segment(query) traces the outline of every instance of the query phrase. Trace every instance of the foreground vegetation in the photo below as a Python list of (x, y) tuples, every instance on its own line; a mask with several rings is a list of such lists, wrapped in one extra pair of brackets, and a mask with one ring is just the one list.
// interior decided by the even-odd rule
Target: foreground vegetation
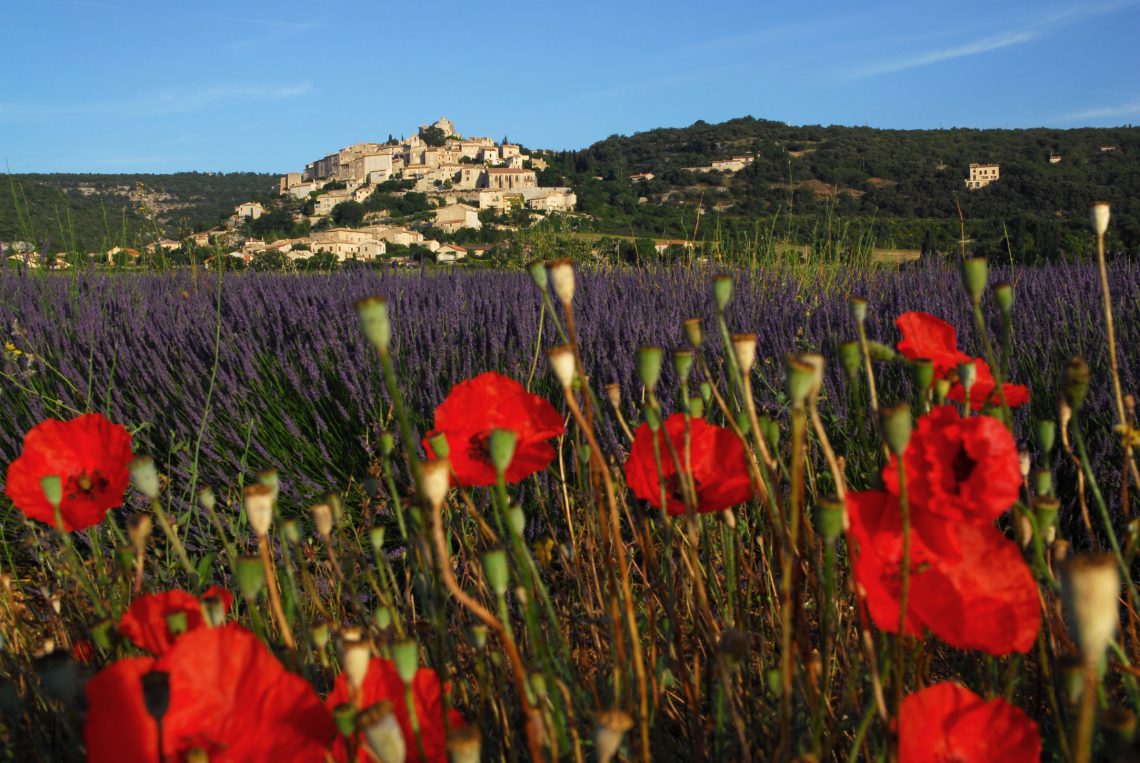
[(1072, 760), (1135, 755), (1137, 640), (1131, 503), (1137, 370), (1124, 349), (1139, 330), (1137, 269), (1103, 265), (1107, 206), (1094, 209), (1100, 266), (989, 274), (986, 260), (971, 257), (952, 270), (891, 274), (824, 272), (805, 282), (779, 272), (578, 274), (567, 260), (532, 264), (527, 276), (311, 276), (3, 277), (9, 331), (2, 402), (15, 424), (0, 445), (7, 470), (0, 608), (3, 725), (12, 760), (439, 759), (855, 759)]

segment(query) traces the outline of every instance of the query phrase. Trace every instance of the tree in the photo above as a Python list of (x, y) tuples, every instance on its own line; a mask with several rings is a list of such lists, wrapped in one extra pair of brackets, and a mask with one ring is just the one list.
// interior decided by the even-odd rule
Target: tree
[(433, 126), (420, 130), (420, 136), (426, 145), (434, 147), (441, 147), (445, 145), (448, 135), (440, 128)]
[(280, 251), (272, 250), (255, 253), (249, 267), (256, 271), (279, 271), (284, 269), (286, 264), (286, 258)]
[(337, 225), (348, 226), (350, 227), (360, 225), (363, 220), (365, 212), (364, 205), (356, 201), (346, 201), (340, 203), (333, 207), (331, 214), (333, 220)]

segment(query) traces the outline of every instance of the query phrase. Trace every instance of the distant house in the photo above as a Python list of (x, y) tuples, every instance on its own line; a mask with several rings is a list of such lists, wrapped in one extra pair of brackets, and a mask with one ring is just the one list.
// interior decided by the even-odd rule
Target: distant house
[(654, 242), (654, 248), (659, 255), (664, 253), (672, 246), (676, 246), (688, 249), (693, 249), (693, 242), (685, 240), (659, 240)]
[(629, 181), (635, 183), (645, 181), (650, 181), (656, 177), (654, 173), (650, 172), (643, 172), (639, 173), (635, 173), (628, 176)]
[(971, 190), (979, 189), (986, 186), (1000, 178), (1000, 166), (997, 164), (988, 164), (972, 163), (969, 165), (970, 175), (966, 181), (966, 187)]
[(237, 206), (235, 213), (235, 217), (255, 220), (265, 213), (264, 207), (259, 202), (246, 202)]
[(453, 233), (462, 228), (469, 228), (478, 229), (483, 227), (478, 215), (479, 210), (468, 205), (462, 204), (453, 204), (435, 209), (435, 226), (447, 233)]
[(1105, 153), (1113, 152), (1117, 152), (1120, 150), (1118, 146), (1114, 145), (1103, 145), (1099, 147), (1100, 152)]
[(446, 263), (454, 262), (467, 256), (467, 248), (454, 244), (444, 243), (439, 246), (435, 253), (437, 262)]
[(1058, 154), (1051, 154), (1049, 158), (1049, 164), (1059, 164), (1062, 160), (1062, 156)]

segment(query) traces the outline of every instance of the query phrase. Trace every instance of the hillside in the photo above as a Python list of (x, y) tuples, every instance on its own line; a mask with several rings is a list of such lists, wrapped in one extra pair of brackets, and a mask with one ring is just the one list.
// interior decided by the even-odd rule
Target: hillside
[[(718, 215), (722, 230), (788, 213), (813, 219), (823, 211), (868, 223), (879, 236), (892, 235), (899, 245), (945, 248), (957, 237), (958, 202), (981, 248), (999, 246), (1004, 254), (1003, 223), (1014, 255), (1029, 259), (1053, 259), (1075, 233), (1082, 232), (1089, 200), (1104, 198), (1113, 202), (1116, 244), (1132, 254), (1140, 248), (1140, 127), (1113, 128), (989, 130), (963, 129), (902, 131), (840, 126), (799, 126), (745, 117), (714, 125), (699, 121), (688, 127), (656, 129), (627, 136), (614, 135), (583, 150), (543, 154), (551, 166), (542, 174), (546, 183), (569, 182), (577, 190), (579, 210), (596, 217), (599, 230), (678, 236), (693, 228), (697, 206)], [(1001, 164), (1001, 179), (984, 188), (967, 192), (964, 182), (972, 162)], [(756, 156), (752, 164), (734, 173), (691, 170), (737, 155)], [(652, 180), (631, 181), (629, 175), (652, 172)]]
[(253, 173), (184, 173), (168, 174), (12, 174), (0, 182), (0, 241), (32, 240), (38, 248), (87, 251), (104, 250), (114, 245), (137, 246), (160, 236), (177, 237), (214, 226), (243, 201), (275, 195), (277, 176)]

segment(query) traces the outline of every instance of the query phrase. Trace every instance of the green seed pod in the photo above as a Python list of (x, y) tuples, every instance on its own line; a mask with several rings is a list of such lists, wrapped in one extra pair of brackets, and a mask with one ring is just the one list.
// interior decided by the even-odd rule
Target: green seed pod
[(1034, 491), (1037, 496), (1051, 496), (1053, 492), (1053, 483), (1051, 471), (1044, 469), (1039, 469), (1034, 472), (1033, 477)]
[(488, 584), (497, 596), (504, 596), (509, 586), (509, 573), (506, 552), (500, 548), (495, 548), (484, 552), (481, 557), (484, 574)]
[(50, 475), (40, 479), (41, 489), (46, 499), (53, 508), (58, 508), (62, 501), (63, 493), (62, 482), (60, 477), (56, 475)]
[(443, 432), (438, 432), (431, 435), (427, 438), (432, 452), (437, 458), (442, 459), (449, 458), (450, 450), (446, 434)]
[(746, 411), (741, 410), (736, 413), (735, 419), (737, 426), (743, 435), (748, 435), (752, 429), (750, 417)]
[(363, 330), (367, 338), (379, 351), (386, 353), (389, 349), (391, 337), (391, 329), (386, 300), (378, 297), (369, 297), (356, 302), (355, 306), (361, 320)]
[(704, 402), (706, 409), (710, 407), (711, 402), (713, 398), (712, 389), (711, 385), (707, 382), (701, 382), (699, 389), (701, 398)]
[(179, 635), (186, 632), (188, 628), (188, 614), (184, 611), (168, 613), (165, 618), (167, 630), (172, 635)]
[(318, 622), (310, 627), (310, 637), (317, 651), (321, 651), (325, 649), (329, 643), (331, 634), (329, 622)]
[(688, 413), (693, 418), (704, 418), (704, 401), (699, 397), (690, 397), (688, 401)]
[(200, 506), (208, 512), (214, 510), (216, 505), (216, 497), (212, 488), (208, 486), (204, 486), (198, 492), (198, 501)]
[(340, 734), (346, 738), (350, 737), (356, 732), (356, 722), (357, 708), (350, 702), (345, 702), (337, 705), (333, 710), (332, 714), (335, 726)]
[(910, 363), (912, 375), (916, 387), (924, 396), (930, 389), (934, 380), (934, 367), (932, 362), (928, 359), (917, 359)]
[(846, 505), (835, 496), (829, 496), (820, 501), (815, 513), (815, 527), (820, 536), (829, 541), (834, 541), (844, 532), (846, 523)]
[(793, 356), (788, 356), (785, 363), (786, 377), (786, 391), (794, 406), (802, 406), (813, 389), (815, 376), (815, 368)]
[(730, 276), (726, 275), (720, 275), (714, 278), (713, 285), (714, 298), (716, 303), (718, 312), (723, 312), (731, 298), (733, 289), (733, 282)]
[(521, 537), (525, 528), (526, 522), (526, 517), (521, 507), (516, 505), (509, 507), (506, 511), (506, 520), (511, 531), (516, 535)]
[(374, 612), (374, 621), (379, 629), (383, 631), (390, 627), (392, 620), (392, 615), (390, 609), (382, 606), (377, 608)]
[(372, 528), (369, 532), (369, 541), (374, 553), (378, 553), (383, 549), (385, 540), (386, 528), (382, 526), (378, 526)]
[(854, 383), (858, 376), (862, 361), (862, 356), (859, 343), (854, 341), (849, 341), (838, 344), (838, 354), (840, 362), (848, 379), (849, 383)]
[(693, 355), (691, 351), (681, 350), (673, 352), (673, 363), (674, 369), (679, 381), (683, 384), (687, 383), (693, 364)]
[(397, 671), (405, 686), (410, 686), (419, 668), (418, 655), (418, 644), (414, 641), (409, 639), (397, 642), (391, 646), (392, 658), (395, 663)]
[(299, 545), (303, 540), (303, 529), (300, 523), (297, 519), (288, 519), (281, 524), (281, 530), (286, 540), (293, 545)]
[(545, 262), (541, 260), (536, 260), (527, 264), (526, 268), (534, 283), (540, 290), (545, 291), (548, 284), (548, 276)]
[(860, 297), (849, 297), (848, 302), (850, 313), (853, 320), (857, 325), (861, 325), (865, 322), (868, 306), (866, 300)]
[(958, 363), (957, 370), (958, 378), (964, 389), (965, 393), (965, 399), (969, 400), (970, 396), (970, 392), (976, 381), (977, 375), (977, 369), (974, 360)]
[(1066, 401), (1074, 411), (1079, 410), (1087, 395), (1090, 383), (1090, 370), (1084, 359), (1079, 356), (1075, 356), (1068, 361), (1063, 372), (1063, 394)]
[(1039, 495), (1032, 502), (1036, 520), (1039, 528), (1042, 532), (1055, 525), (1058, 515), (1060, 507), (1060, 503), (1057, 499), (1043, 495)]
[(491, 432), (489, 439), (488, 446), (490, 458), (498, 474), (505, 474), (513, 459), (517, 438), (516, 432), (505, 429), (496, 429)]
[(1054, 420), (1041, 420), (1036, 422), (1034, 430), (1036, 442), (1043, 455), (1048, 456), (1054, 448), (1057, 428)]
[(779, 450), (780, 432), (777, 421), (767, 415), (763, 415), (758, 418), (759, 429), (762, 436), (772, 450)]
[(395, 448), (394, 437), (391, 433), (385, 431), (380, 434), (379, 440), (380, 452), (383, 457), (389, 457)]
[(868, 353), (872, 361), (881, 362), (892, 362), (899, 358), (899, 354), (891, 347), (878, 341), (868, 341)]
[(105, 651), (113, 649), (116, 632), (114, 622), (108, 619), (100, 621), (93, 626), (91, 630), (91, 637), (96, 646)]
[(965, 260), (962, 266), (962, 278), (967, 293), (973, 305), (979, 305), (988, 277), (988, 265), (984, 257), (973, 257)]
[(663, 351), (660, 347), (649, 346), (638, 348), (636, 359), (638, 371), (641, 382), (647, 391), (653, 392), (659, 380), (663, 361)]
[(909, 405), (904, 402), (891, 407), (883, 408), (880, 413), (884, 440), (893, 454), (900, 456), (904, 453), (908, 445), (912, 432), (912, 417)]
[(1008, 317), (1011, 313), (1014, 302), (1014, 290), (1012, 285), (1008, 282), (1003, 281), (994, 284), (992, 288), (993, 294), (1000, 310)]
[(157, 469), (152, 458), (148, 456), (140, 456), (131, 461), (129, 468), (131, 480), (140, 493), (153, 500), (158, 497), (160, 489), (160, 483)]
[(649, 428), (653, 432), (657, 432), (661, 427), (662, 422), (658, 410), (654, 407), (650, 406), (645, 408), (643, 412), (644, 419)]
[(701, 347), (703, 339), (702, 319), (698, 318), (690, 318), (683, 321), (683, 326), (686, 337), (693, 348), (698, 349)]
[(261, 559), (257, 557), (240, 557), (237, 564), (237, 577), (239, 590), (245, 599), (252, 602), (258, 597), (266, 582), (265, 573)]
[(951, 386), (951, 382), (947, 379), (938, 379), (934, 381), (935, 402), (940, 405), (945, 401)]

